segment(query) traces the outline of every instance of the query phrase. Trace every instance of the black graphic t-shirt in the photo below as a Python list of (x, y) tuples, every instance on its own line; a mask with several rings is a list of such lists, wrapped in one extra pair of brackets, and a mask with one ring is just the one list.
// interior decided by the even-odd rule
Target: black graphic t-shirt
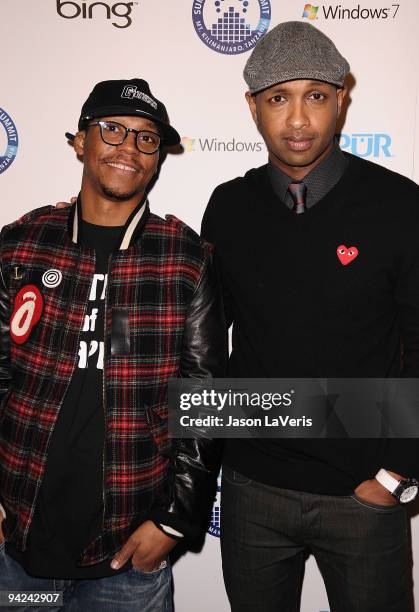
[(109, 254), (117, 247), (122, 227), (104, 227), (81, 222), (81, 247), (95, 250), (96, 260), (96, 270), (91, 283), (88, 308), (80, 339), (77, 367), (71, 381), (52, 436), (45, 473), (28, 538), (28, 549), (22, 554), (8, 547), (8, 552), (20, 562), (28, 573), (42, 577), (83, 579), (104, 577), (118, 573), (110, 568), (110, 560), (90, 567), (77, 567), (77, 560), (85, 547), (100, 534), (102, 528), (103, 508), (103, 457), (105, 430), (103, 399), (104, 315)]

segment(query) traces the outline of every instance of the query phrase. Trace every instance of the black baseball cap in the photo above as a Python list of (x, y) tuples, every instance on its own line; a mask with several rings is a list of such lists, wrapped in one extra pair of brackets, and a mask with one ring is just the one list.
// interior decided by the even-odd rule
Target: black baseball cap
[[(78, 124), (78, 131), (83, 130), (91, 119), (107, 116), (137, 116), (149, 118), (158, 125), (164, 145), (176, 145), (180, 143), (180, 135), (169, 123), (168, 115), (164, 104), (152, 95), (148, 83), (144, 80), (139, 78), (127, 80), (110, 80), (97, 83), (83, 105)], [(74, 135), (66, 132), (66, 136), (70, 141), (74, 141)]]

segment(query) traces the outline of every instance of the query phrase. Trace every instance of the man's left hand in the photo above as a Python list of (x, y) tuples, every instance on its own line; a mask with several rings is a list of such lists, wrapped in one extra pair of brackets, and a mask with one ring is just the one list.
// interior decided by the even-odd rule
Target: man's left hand
[(168, 536), (156, 527), (152, 521), (148, 520), (143, 523), (130, 537), (118, 553), (114, 557), (111, 563), (111, 567), (116, 570), (122, 567), (132, 556), (132, 563), (135, 568), (148, 572), (156, 571), (162, 561), (166, 559), (168, 555), (177, 543), (174, 539)]
[(55, 206), (57, 208), (67, 208), (71, 206), (77, 201), (77, 197), (71, 197), (70, 200), (70, 202), (61, 201), (56, 203)]
[[(355, 494), (361, 499), (374, 504), (392, 506), (398, 503), (397, 499), (383, 486), (374, 478), (363, 482), (354, 490)], [(399, 475), (389, 471), (388, 473), (398, 480), (404, 478)]]

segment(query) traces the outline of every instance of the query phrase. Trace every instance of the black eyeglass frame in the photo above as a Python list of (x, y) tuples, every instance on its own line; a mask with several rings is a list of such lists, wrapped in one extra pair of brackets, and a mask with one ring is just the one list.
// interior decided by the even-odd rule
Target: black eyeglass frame
[[(127, 137), (129, 132), (134, 133), (136, 137), (135, 140), (136, 146), (139, 152), (148, 155), (154, 155), (160, 148), (162, 144), (163, 140), (161, 137), (161, 135), (151, 130), (138, 130), (133, 128), (129, 128), (118, 122), (112, 121), (97, 121), (97, 122), (88, 123), (87, 127), (94, 126), (99, 126), (100, 128), (101, 139), (105, 144), (109, 144), (111, 146), (117, 146), (121, 145), (125, 141)], [(125, 129), (125, 134), (120, 143), (116, 144), (107, 142), (103, 135), (103, 131), (102, 127), (105, 123), (105, 125), (112, 124), (117, 125)], [(152, 152), (147, 152), (140, 149), (138, 142), (138, 135), (141, 133), (148, 133), (158, 137), (159, 139), (159, 143), (156, 149)]]

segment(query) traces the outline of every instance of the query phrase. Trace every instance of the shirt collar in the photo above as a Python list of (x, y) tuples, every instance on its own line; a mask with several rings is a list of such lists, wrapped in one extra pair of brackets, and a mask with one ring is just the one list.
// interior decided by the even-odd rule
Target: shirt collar
[[(149, 213), (149, 204), (145, 195), (132, 212), (121, 231), (121, 235), (118, 244), (118, 250), (125, 250), (136, 241), (144, 226)], [(69, 225), (72, 242), (76, 244), (80, 242), (80, 235), (82, 227), (82, 218), (81, 195), (79, 194), (76, 204), (72, 206), (69, 219)]]
[[(307, 186), (306, 205), (309, 208), (322, 199), (335, 185), (340, 179), (344, 173), (347, 167), (348, 161), (335, 139), (331, 152), (310, 172), (306, 175), (302, 181)], [(275, 193), (281, 201), (291, 208), (293, 207), (293, 201), (288, 191), (288, 185), (294, 181), (270, 161), (268, 162), (268, 172), (271, 184)]]

